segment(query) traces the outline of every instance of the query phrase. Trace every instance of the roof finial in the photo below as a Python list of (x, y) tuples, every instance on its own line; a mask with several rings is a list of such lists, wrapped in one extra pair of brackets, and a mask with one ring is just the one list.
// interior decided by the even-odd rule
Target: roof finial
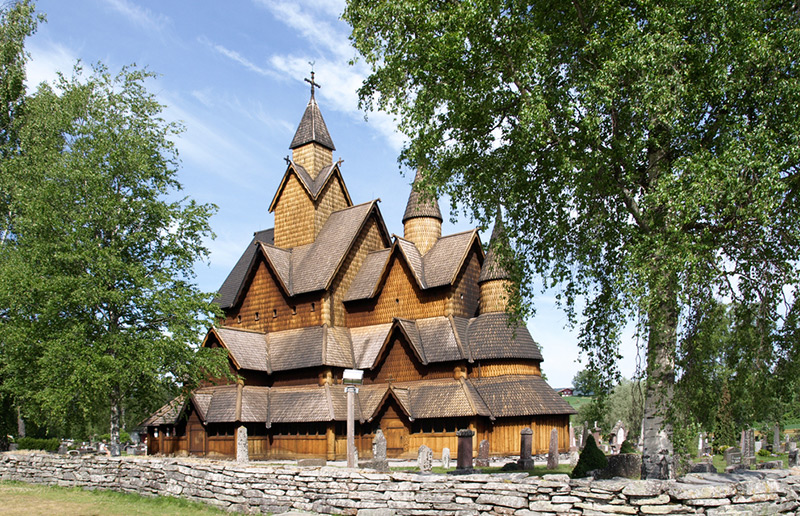
[(314, 87), (321, 88), (321, 85), (316, 82), (315, 81), (314, 77), (315, 73), (313, 69), (314, 64), (315, 62), (314, 61), (310, 61), (309, 63), (311, 67), (311, 79), (305, 78), (304, 77), (304, 81), (309, 82), (311, 86), (311, 97), (313, 100), (315, 93)]

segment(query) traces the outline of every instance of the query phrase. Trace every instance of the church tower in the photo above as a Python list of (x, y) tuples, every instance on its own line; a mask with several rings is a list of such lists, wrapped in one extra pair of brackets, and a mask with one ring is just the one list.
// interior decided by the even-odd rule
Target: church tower
[(402, 222), (404, 226), (404, 239), (414, 243), (421, 255), (427, 253), (441, 236), (442, 218), (437, 200), (433, 198), (423, 200), (421, 194), (416, 190), (416, 186), (421, 179), (421, 172), (417, 170)]

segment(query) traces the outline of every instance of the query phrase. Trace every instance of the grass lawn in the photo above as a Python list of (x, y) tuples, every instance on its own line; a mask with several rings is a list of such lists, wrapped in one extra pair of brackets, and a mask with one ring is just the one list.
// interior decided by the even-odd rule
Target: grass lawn
[(133, 494), (121, 493), (110, 491), (88, 491), (78, 488), (66, 488), (36, 485), (19, 482), (0, 482), (0, 499), (2, 503), (0, 510), (3, 515), (48, 516), (56, 514), (67, 516), (83, 516), (172, 515), (176, 516), (205, 515), (222, 515), (227, 513), (206, 505), (176, 498), (166, 497), (150, 498)]
[[(758, 463), (779, 460), (783, 460), (784, 468), (788, 468), (788, 454), (783, 454), (778, 454), (775, 456), (768, 456), (764, 457), (760, 456), (756, 456)], [(713, 463), (718, 472), (724, 473), (727, 465), (725, 459), (723, 455), (713, 455)]]

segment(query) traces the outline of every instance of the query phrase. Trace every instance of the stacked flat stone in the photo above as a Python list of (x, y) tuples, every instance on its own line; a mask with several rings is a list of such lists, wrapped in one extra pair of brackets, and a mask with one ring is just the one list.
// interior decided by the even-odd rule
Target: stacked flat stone
[(733, 475), (704, 474), (687, 476), (677, 481), (656, 481), (571, 479), (566, 475), (549, 475), (539, 478), (522, 473), (487, 475), (422, 475), (398, 472), (382, 473), (330, 467), (310, 468), (247, 465), (229, 461), (222, 461), (142, 457), (73, 457), (42, 453), (2, 453), (0, 457), (0, 480), (133, 492), (145, 495), (176, 496), (209, 504), (231, 512), (278, 513), (294, 510), (347, 515), (387, 514), (410, 515), (416, 514), (473, 515), (513, 514), (523, 516), (565, 514), (571, 515), (610, 514), (648, 515), (659, 514), (704, 514), (710, 516), (758, 514), (796, 514), (800, 505), (800, 469), (741, 472)]

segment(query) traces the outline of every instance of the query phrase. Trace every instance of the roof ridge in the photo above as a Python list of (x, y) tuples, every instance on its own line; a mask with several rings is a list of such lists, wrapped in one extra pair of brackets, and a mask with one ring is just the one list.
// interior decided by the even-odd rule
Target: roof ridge
[(263, 332), (256, 330), (245, 328), (235, 328), (227, 326), (212, 326), (211, 329), (219, 330), (222, 329), (230, 331), (234, 331), (248, 333), (252, 333), (257, 334), (266, 335), (266, 332)]

